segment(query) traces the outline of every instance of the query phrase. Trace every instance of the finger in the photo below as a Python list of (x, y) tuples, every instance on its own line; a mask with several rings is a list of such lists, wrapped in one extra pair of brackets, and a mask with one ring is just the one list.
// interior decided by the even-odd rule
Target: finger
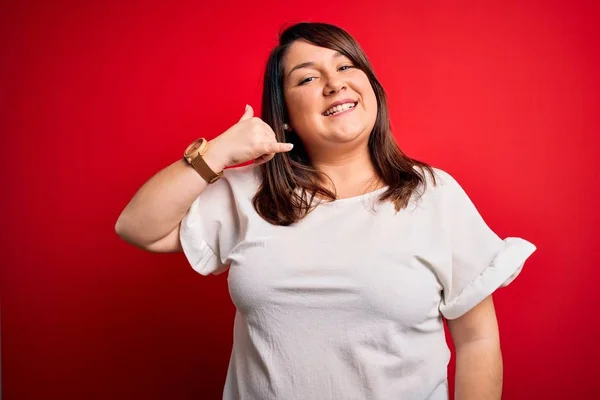
[(246, 105), (244, 113), (240, 119), (239, 122), (250, 119), (254, 116), (253, 108), (250, 105)]
[(267, 142), (271, 142), (271, 141), (275, 142), (277, 141), (275, 132), (273, 130), (270, 125), (265, 122), (261, 120), (263, 128), (265, 129), (261, 129), (261, 135), (264, 141)]
[(293, 147), (293, 144), (289, 143), (267, 142), (269, 143), (264, 143), (264, 146), (263, 151), (265, 154), (274, 153), (281, 153), (290, 151)]
[(265, 154), (255, 159), (254, 162), (256, 165), (260, 165), (265, 163), (269, 161), (273, 158), (275, 154), (273, 153), (268, 153), (270, 154)]

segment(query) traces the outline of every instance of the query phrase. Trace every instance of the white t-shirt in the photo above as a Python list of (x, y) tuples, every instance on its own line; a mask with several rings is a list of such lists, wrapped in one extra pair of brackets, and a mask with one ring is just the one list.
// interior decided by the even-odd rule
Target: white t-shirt
[(224, 400), (355, 400), (444, 400), (448, 399), (447, 369), (450, 353), (445, 338), (442, 316), (450, 320), (461, 316), (497, 289), (507, 285), (519, 274), (525, 261), (537, 248), (522, 238), (510, 237), (502, 240), (488, 227), (462, 188), (447, 172), (434, 168), (439, 184), (434, 187), (429, 176), (425, 193), (420, 199), (414, 195), (408, 207), (396, 213), (392, 202), (376, 203), (377, 198), (386, 188), (356, 197), (321, 203), (308, 216), (291, 226), (274, 226), (263, 220), (253, 208), (252, 200), (261, 180), (258, 167), (250, 165), (225, 171), (223, 178), (208, 187), (193, 203), (181, 223), (180, 238), (185, 255), (194, 269), (202, 275), (219, 274), (229, 269), (228, 284), (231, 297), (236, 309), (233, 346), (223, 396)]

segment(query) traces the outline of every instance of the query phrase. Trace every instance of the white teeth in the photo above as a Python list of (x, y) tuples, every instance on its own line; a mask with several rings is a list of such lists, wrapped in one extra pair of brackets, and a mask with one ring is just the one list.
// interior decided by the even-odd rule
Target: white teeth
[(355, 107), (355, 103), (346, 103), (341, 105), (335, 106), (327, 110), (324, 114), (326, 116), (332, 115), (349, 109)]

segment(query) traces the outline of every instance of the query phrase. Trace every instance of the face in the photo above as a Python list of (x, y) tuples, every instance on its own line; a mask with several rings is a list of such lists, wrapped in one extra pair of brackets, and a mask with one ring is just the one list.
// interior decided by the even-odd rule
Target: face
[[(289, 116), (289, 124), (307, 147), (325, 147), (347, 143), (366, 143), (377, 118), (377, 103), (375, 94), (366, 74), (355, 66), (350, 59), (334, 50), (316, 46), (304, 41), (296, 41), (290, 47), (283, 61), (284, 67), (284, 94)], [(344, 104), (333, 108), (331, 106), (340, 101)]]

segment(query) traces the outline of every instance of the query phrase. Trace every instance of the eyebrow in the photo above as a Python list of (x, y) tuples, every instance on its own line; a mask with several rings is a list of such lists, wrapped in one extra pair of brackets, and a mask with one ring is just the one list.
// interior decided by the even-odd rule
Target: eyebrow
[[(287, 76), (289, 77), (295, 70), (303, 68), (312, 67), (316, 64), (312, 61), (308, 61), (308, 62), (301, 63), (293, 67), (289, 72)], [(333, 58), (341, 57), (344, 56), (343, 54), (338, 51), (336, 51), (332, 57)]]

